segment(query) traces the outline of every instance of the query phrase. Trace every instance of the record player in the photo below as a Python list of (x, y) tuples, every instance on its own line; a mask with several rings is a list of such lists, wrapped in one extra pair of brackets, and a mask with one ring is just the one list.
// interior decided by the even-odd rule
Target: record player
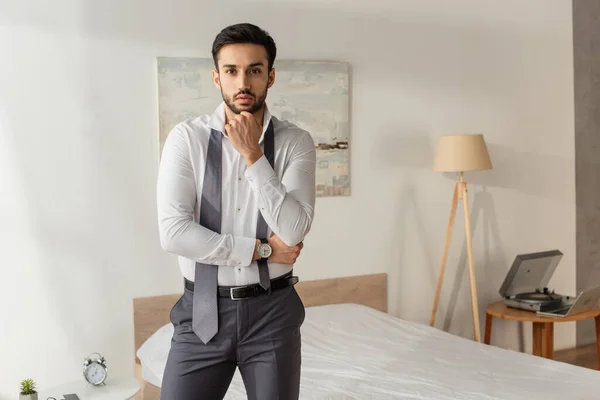
[(570, 299), (570, 297), (554, 293), (554, 290), (549, 290), (547, 286), (555, 270), (563, 255), (559, 250), (552, 250), (540, 252), (517, 255), (499, 291), (503, 298), (506, 306), (514, 308), (536, 312), (554, 309)]

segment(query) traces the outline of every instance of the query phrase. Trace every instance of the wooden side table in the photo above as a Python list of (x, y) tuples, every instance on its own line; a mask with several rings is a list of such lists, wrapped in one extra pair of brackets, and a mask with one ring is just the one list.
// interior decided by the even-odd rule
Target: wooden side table
[(490, 344), (493, 318), (526, 322), (531, 322), (533, 330), (533, 354), (539, 356), (551, 359), (554, 359), (554, 322), (569, 322), (594, 318), (596, 330), (596, 341), (598, 352), (599, 370), (600, 368), (600, 306), (596, 305), (592, 310), (582, 313), (567, 317), (555, 317), (539, 316), (534, 312), (507, 307), (502, 300), (488, 304), (486, 311), (486, 318), (484, 340), (484, 344)]

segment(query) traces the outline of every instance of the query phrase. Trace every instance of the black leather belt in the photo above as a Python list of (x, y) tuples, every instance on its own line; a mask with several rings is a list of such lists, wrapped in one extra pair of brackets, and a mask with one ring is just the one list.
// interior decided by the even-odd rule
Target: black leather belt
[[(270, 291), (263, 289), (259, 284), (250, 284), (252, 285), (238, 286), (218, 286), (218, 295), (221, 297), (228, 297), (235, 301), (266, 294)], [(298, 281), (298, 277), (289, 273), (270, 281), (271, 285), (270, 289), (271, 291), (281, 289), (295, 285)], [(184, 278), (184, 282), (185, 288), (191, 291), (194, 291), (194, 282), (188, 280)]]

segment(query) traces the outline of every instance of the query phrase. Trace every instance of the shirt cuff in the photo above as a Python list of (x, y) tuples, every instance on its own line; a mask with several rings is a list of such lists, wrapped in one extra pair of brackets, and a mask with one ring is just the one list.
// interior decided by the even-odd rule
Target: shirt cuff
[(269, 163), (265, 155), (264, 155), (259, 159), (252, 165), (246, 169), (245, 174), (246, 179), (248, 180), (252, 188), (257, 189), (263, 185), (273, 177), (276, 176), (275, 172)]
[(235, 237), (234, 245), (230, 254), (229, 261), (228, 265), (234, 267), (247, 267), (252, 263), (252, 259), (255, 251), (256, 245), (256, 239), (252, 238), (242, 237)]

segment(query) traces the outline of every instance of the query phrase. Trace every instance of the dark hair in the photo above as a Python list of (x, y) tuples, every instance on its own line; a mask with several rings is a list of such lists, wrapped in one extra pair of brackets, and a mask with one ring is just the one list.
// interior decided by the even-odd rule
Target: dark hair
[(217, 35), (213, 43), (212, 50), (212, 54), (215, 66), (218, 72), (218, 54), (221, 48), (226, 45), (231, 44), (251, 43), (252, 44), (262, 45), (266, 50), (268, 58), (268, 71), (272, 69), (276, 56), (276, 45), (272, 37), (267, 32), (252, 24), (248, 23), (241, 23), (226, 27)]

